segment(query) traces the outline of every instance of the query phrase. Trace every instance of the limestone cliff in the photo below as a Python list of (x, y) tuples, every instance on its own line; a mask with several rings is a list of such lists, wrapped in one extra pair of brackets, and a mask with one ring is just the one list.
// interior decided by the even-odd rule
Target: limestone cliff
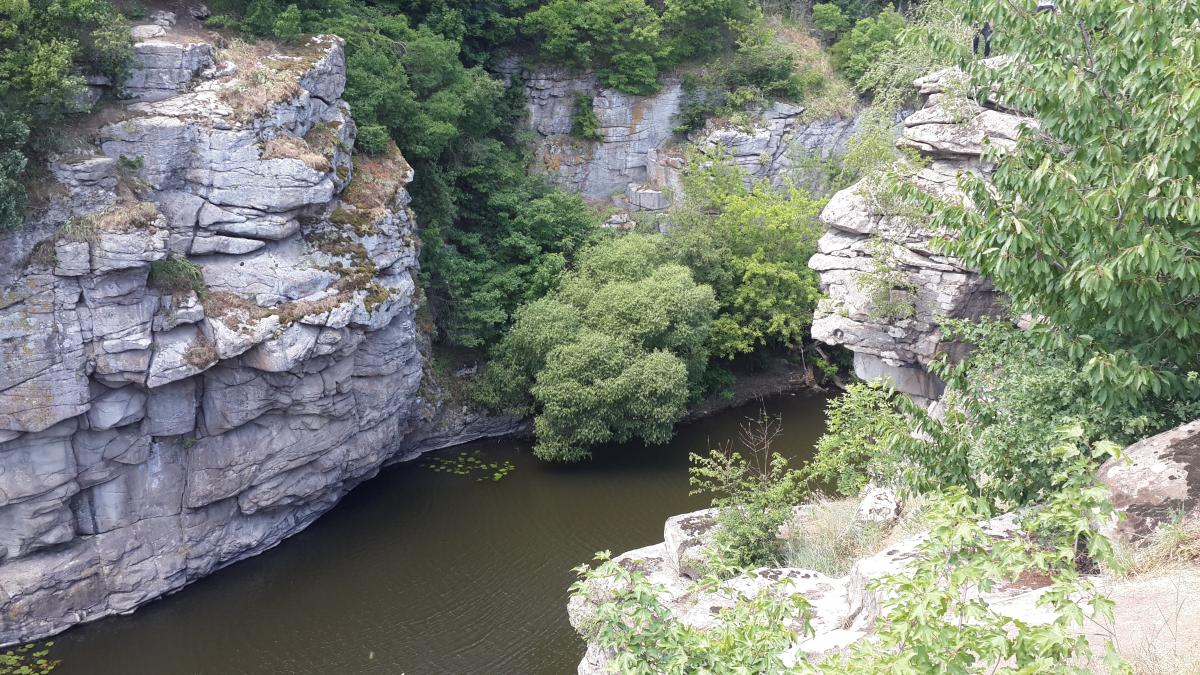
[(77, 132), (74, 149), (51, 162), (50, 204), (38, 221), (0, 237), (0, 613), (0, 644), (52, 634), (76, 623), (127, 611), (237, 560), (256, 554), (301, 529), (386, 463), (477, 437), (512, 431), (514, 419), (488, 420), (465, 410), (442, 410), (422, 382), (424, 338), (414, 323), (419, 239), (405, 186), (413, 175), (398, 148), (380, 159), (351, 157), (356, 127), (341, 95), (346, 81), (342, 41), (332, 36), (314, 36), (283, 52), (236, 42), (222, 48), (175, 30), (169, 18), (137, 29), (136, 66), (124, 92), (134, 99), (93, 115)]
[[(891, 209), (886, 199), (874, 199), (869, 184), (859, 183), (833, 195), (820, 218), (829, 227), (809, 265), (820, 274), (821, 289), (827, 296), (817, 307), (812, 328), (813, 339), (852, 350), (856, 375), (867, 380), (883, 378), (921, 402), (939, 398), (944, 385), (925, 369), (939, 353), (955, 354), (962, 346), (943, 340), (938, 324), (943, 318), (975, 319), (998, 312), (998, 296), (990, 283), (955, 259), (935, 252), (929, 241), (938, 235), (916, 218)], [(916, 188), (943, 200), (961, 200), (956, 177), (963, 171), (987, 171), (980, 161), (986, 143), (1003, 149), (1015, 142), (1020, 125), (1033, 122), (1005, 110), (953, 98), (945, 90), (957, 71), (942, 71), (916, 81), (921, 94), (927, 96), (924, 106), (904, 119), (899, 145), (915, 150), (929, 163), (910, 180)]]
[[(798, 155), (828, 157), (846, 152), (846, 142), (860, 123), (857, 117), (804, 121), (802, 107), (778, 102), (748, 116), (749, 125), (714, 122), (682, 139), (675, 131), (684, 94), (679, 78), (665, 78), (658, 93), (646, 96), (633, 95), (602, 86), (593, 74), (546, 68), (522, 71), (518, 64), (507, 63), (503, 69), (511, 77), (520, 77), (525, 87), (530, 126), (534, 134), (535, 168), (555, 177), (562, 186), (594, 202), (613, 202), (632, 211), (657, 211), (667, 209), (681, 197), (680, 171), (683, 165), (681, 140), (689, 141), (703, 152), (722, 148), (728, 160), (744, 168), (751, 177), (783, 180)], [(589, 103), (598, 123), (599, 140), (583, 140), (570, 134), (579, 102)]]

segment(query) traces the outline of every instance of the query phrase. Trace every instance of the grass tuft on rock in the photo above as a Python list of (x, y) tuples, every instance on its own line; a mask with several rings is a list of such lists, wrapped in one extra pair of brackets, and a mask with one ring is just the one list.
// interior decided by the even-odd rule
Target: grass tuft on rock
[(182, 256), (171, 255), (166, 258), (151, 262), (148, 282), (151, 287), (165, 292), (178, 293), (193, 291), (202, 299), (206, 293), (206, 288), (201, 269), (194, 263)]

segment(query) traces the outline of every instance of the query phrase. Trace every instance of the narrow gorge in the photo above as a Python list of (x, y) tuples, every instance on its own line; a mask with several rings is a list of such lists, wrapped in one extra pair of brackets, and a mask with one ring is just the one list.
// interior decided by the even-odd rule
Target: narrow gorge
[(0, 675), (273, 675), (279, 673), (743, 674), (1016, 673), (1160, 675), (1200, 669), (1200, 204), (1200, 84), (1194, 47), (1200, 4), (961, 0), (796, 2), (772, 0), (208, 0), (14, 0), (0, 4)]
[[(236, 561), (258, 554), (301, 530), (383, 466), (438, 449), (524, 429), (521, 418), (488, 415), (445, 395), (428, 370), (429, 337), (416, 322), (420, 215), (409, 209), (411, 169), (395, 145), (381, 158), (354, 154), (356, 126), (342, 95), (346, 82), (343, 42), (335, 36), (315, 36), (282, 52), (223, 49), (166, 21), (142, 27), (125, 93), (135, 100), (93, 115), (78, 132), (78, 148), (52, 161), (53, 201), (36, 223), (3, 234), (3, 390), (0, 394), (0, 495), (1, 615), (0, 642), (24, 641), (57, 633), (70, 625), (132, 610)], [(679, 104), (678, 81), (652, 96), (636, 97), (603, 88), (593, 77), (524, 72), (530, 119), (542, 168), (591, 200), (615, 200), (631, 212), (665, 209), (682, 164), (657, 154), (668, 145)], [(843, 151), (854, 121), (801, 125), (799, 108), (777, 103), (752, 129), (709, 128), (699, 144), (723, 148), (758, 177), (781, 177), (795, 148), (827, 155)], [(576, 93), (590, 96), (602, 124), (601, 139), (590, 143), (569, 137)], [(181, 260), (196, 264), (200, 277), (192, 279)]]

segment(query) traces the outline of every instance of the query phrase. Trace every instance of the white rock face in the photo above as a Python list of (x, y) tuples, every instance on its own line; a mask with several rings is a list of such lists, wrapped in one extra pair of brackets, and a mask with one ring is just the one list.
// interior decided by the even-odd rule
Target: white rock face
[(1171, 522), (1180, 515), (1190, 519), (1200, 519), (1200, 419), (1138, 442), (1125, 449), (1123, 457), (1110, 459), (1098, 472), (1098, 479), (1109, 489), (1113, 505), (1126, 516), (1124, 520), (1111, 526), (1107, 534), (1129, 541), (1146, 536), (1162, 524)]
[[(675, 132), (684, 92), (678, 78), (663, 78), (659, 92), (645, 96), (631, 95), (602, 86), (593, 74), (550, 68), (522, 72), (519, 64), (509, 63), (502, 68), (511, 75), (523, 74), (531, 128), (535, 135), (535, 164), (566, 188), (593, 202), (612, 202), (632, 211), (662, 211), (679, 202), (683, 194), (680, 177), (683, 161), (679, 152), (683, 139)], [(788, 175), (797, 154), (827, 157), (846, 152), (846, 143), (858, 123), (857, 118), (801, 121), (802, 108), (776, 102), (755, 116), (751, 128), (716, 123), (690, 134), (687, 139), (706, 152), (723, 151), (728, 161), (745, 169), (751, 178), (779, 181)], [(599, 140), (587, 141), (570, 135), (578, 101), (589, 102), (598, 122)]]
[[(426, 450), (513, 431), (521, 421), (452, 409), (417, 395), (423, 377), (422, 336), (415, 325), (416, 221), (407, 204), (411, 170), (398, 153), (372, 162), (373, 203), (357, 228), (340, 227), (330, 218), (333, 210), (360, 208), (340, 196), (356, 172), (350, 156), (356, 129), (344, 102), (345, 64), (341, 40), (325, 35), (299, 46), (296, 55), (271, 55), (294, 74), (297, 86), (251, 110), (228, 96), (245, 85), (234, 70), (217, 79), (196, 80), (215, 60), (212, 45), (174, 41), (174, 17), (156, 12), (154, 24), (139, 28), (128, 118), (103, 126), (94, 154), (50, 166), (64, 193), (39, 221), (0, 235), (0, 617), (0, 645), (29, 640), (110, 614), (125, 612), (240, 559), (261, 552), (301, 529), (386, 463), (414, 457)], [(155, 287), (149, 270), (169, 255), (188, 258), (202, 273), (206, 293)], [(264, 155), (265, 143), (280, 134), (298, 138), (324, 161)], [(149, 187), (144, 205), (125, 203), (117, 195), (119, 177), (132, 172)], [(69, 221), (96, 223), (84, 236), (62, 226)], [(325, 249), (328, 241), (344, 241), (355, 255)], [(369, 279), (348, 280), (356, 268), (371, 268)]]
[[(834, 195), (820, 216), (829, 228), (819, 241), (817, 251), (808, 264), (819, 273), (821, 288), (827, 296), (818, 303), (812, 328), (813, 338), (831, 345), (842, 345), (853, 352), (855, 374), (864, 380), (885, 380), (919, 402), (928, 403), (939, 398), (945, 385), (926, 370), (932, 359), (945, 352), (955, 359), (965, 346), (943, 339), (938, 325), (946, 318), (973, 320), (998, 313), (998, 295), (990, 283), (955, 259), (934, 252), (929, 241), (938, 233), (901, 215), (887, 213), (861, 182)], [(913, 148), (932, 161), (912, 181), (918, 189), (946, 201), (962, 201), (956, 178), (962, 172), (978, 172), (985, 141), (1002, 149), (1011, 148), (1021, 126), (1035, 124), (1027, 118), (966, 102), (952, 104), (947, 97), (945, 79), (956, 76), (950, 70), (917, 81), (922, 92), (930, 94), (924, 107), (905, 118), (898, 145)], [(884, 300), (907, 311), (884, 311), (879, 288), (868, 292), (863, 280), (883, 274), (894, 274)]]

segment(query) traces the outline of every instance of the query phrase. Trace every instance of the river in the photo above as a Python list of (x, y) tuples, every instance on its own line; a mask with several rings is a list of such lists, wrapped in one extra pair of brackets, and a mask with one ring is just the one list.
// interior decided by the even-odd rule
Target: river
[[(569, 466), (544, 464), (532, 457), (528, 442), (510, 439), (478, 443), (435, 453), (433, 459), (477, 452), (485, 462), (510, 462), (516, 467), (499, 481), (432, 470), (428, 460), (392, 467), (359, 487), (309, 528), (262, 555), (234, 565), (124, 617), (112, 617), (72, 629), (57, 638), (53, 653), (64, 662), (54, 675), (217, 675), (482, 674), (559, 675), (573, 672), (584, 648), (567, 621), (565, 605), (574, 567), (602, 548), (619, 552), (659, 542), (665, 517), (707, 506), (707, 497), (688, 495), (687, 454), (737, 437), (738, 425), (761, 408), (756, 402), (680, 427), (674, 440), (663, 446), (628, 445), (600, 449), (592, 461)], [(824, 398), (808, 393), (767, 398), (761, 405), (784, 421), (775, 449), (796, 458), (806, 457), (823, 428)]]

